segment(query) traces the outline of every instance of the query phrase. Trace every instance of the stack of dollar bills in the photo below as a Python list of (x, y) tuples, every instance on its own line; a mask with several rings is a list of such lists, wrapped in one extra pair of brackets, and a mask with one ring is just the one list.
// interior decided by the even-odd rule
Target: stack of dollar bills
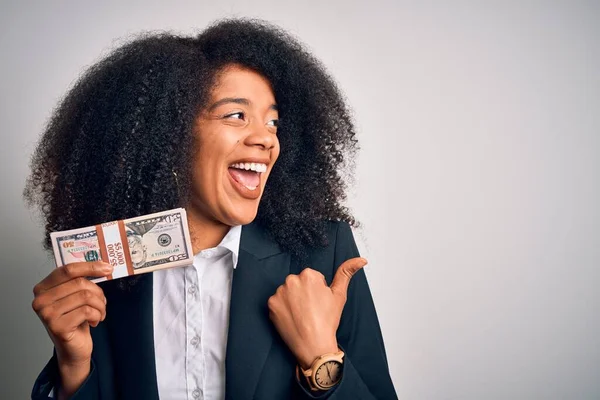
[(193, 263), (193, 254), (185, 209), (180, 208), (156, 213), (82, 228), (50, 233), (57, 267), (76, 262), (94, 261), (99, 260), (109, 263), (115, 268), (109, 277), (93, 279), (94, 283), (167, 268), (189, 265)]

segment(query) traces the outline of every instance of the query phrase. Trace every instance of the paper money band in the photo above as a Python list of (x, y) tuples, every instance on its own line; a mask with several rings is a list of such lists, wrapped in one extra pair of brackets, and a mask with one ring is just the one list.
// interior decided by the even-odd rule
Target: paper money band
[(128, 275), (133, 275), (134, 273), (133, 264), (131, 259), (131, 255), (129, 247), (129, 242), (127, 238), (124, 222), (123, 220), (119, 220), (118, 223), (119, 231), (121, 239), (123, 245), (123, 249), (125, 257)]
[(114, 279), (134, 274), (126, 233), (123, 220), (101, 224), (95, 226), (98, 237), (100, 253), (102, 260), (112, 265), (114, 269), (112, 274), (108, 276), (108, 280)]

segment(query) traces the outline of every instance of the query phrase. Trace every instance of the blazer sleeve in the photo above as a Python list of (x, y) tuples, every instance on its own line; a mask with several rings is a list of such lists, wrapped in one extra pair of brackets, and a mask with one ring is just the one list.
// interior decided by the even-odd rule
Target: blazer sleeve
[[(329, 396), (329, 400), (347, 400), (354, 399), (367, 400), (376, 399), (381, 400), (398, 399), (390, 375), (381, 330), (372, 297), (364, 270), (360, 269), (352, 278), (349, 286), (347, 300), (342, 315), (337, 334), (338, 343), (345, 351), (342, 380)], [(337, 229), (334, 259), (334, 273), (341, 264), (348, 259), (360, 256), (350, 226), (346, 223), (340, 222)]]
[[(116, 395), (112, 364), (112, 356), (108, 342), (108, 330), (106, 319), (95, 328), (91, 328), (91, 332), (93, 344), (92, 359), (90, 373), (84, 382), (76, 392), (69, 398), (72, 400), (107, 400), (114, 399)], [(32, 389), (31, 398), (35, 400), (58, 398), (58, 390), (60, 383), (60, 378), (55, 350), (54, 354), (37, 378)], [(105, 294), (109, 297), (109, 292), (105, 289)]]
[[(54, 354), (36, 380), (33, 387), (31, 395), (32, 400), (37, 400), (58, 399), (58, 390), (60, 383), (56, 354)], [(74, 400), (85, 399), (95, 400), (99, 398), (99, 389), (98, 374), (93, 360), (92, 360), (90, 373), (82, 385), (70, 399)]]

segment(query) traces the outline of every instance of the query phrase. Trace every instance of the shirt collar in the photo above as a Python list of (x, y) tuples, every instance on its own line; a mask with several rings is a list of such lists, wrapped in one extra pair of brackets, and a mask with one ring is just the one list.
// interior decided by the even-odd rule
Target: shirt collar
[(194, 260), (205, 259), (210, 259), (217, 256), (221, 256), (231, 251), (233, 268), (237, 267), (238, 258), (240, 246), (242, 226), (241, 225), (232, 227), (231, 228), (219, 244), (215, 247), (203, 250), (194, 255)]
[(231, 227), (221, 242), (217, 245), (209, 249), (205, 249), (194, 255), (194, 264), (201, 259), (209, 259), (227, 254), (227, 252), (231, 252), (231, 259), (234, 269), (237, 267), (238, 255), (240, 251), (240, 242), (242, 235), (242, 225)]
[(241, 232), (241, 225), (231, 227), (229, 231), (217, 247), (217, 248), (221, 247), (231, 251), (232, 255), (233, 266), (234, 270), (237, 266), (238, 259), (240, 246)]

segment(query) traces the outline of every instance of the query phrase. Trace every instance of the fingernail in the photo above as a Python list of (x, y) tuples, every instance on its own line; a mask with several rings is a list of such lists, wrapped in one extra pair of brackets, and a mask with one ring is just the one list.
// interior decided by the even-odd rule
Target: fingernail
[(107, 300), (105, 296), (103, 299), (106, 306), (107, 303)]
[(110, 273), (113, 271), (113, 267), (112, 265), (108, 263), (102, 262), (100, 265), (101, 270), (104, 272)]

